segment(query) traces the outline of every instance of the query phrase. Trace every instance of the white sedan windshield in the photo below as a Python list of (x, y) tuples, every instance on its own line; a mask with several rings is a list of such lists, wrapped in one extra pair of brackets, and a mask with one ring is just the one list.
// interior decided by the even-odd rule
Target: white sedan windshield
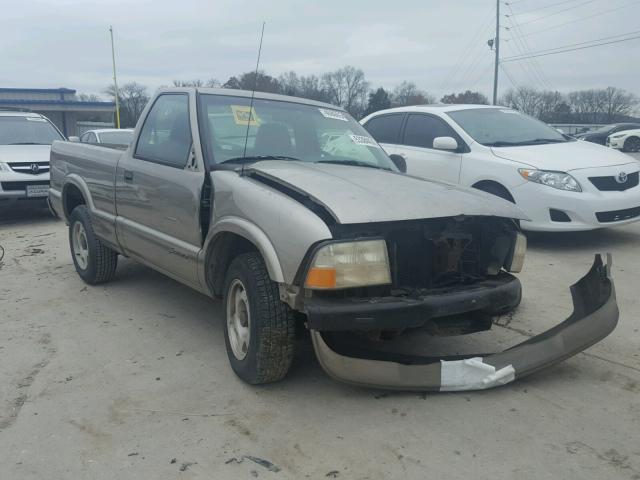
[(480, 144), (495, 147), (518, 146), (565, 142), (569, 141), (559, 132), (541, 121), (508, 108), (475, 108), (470, 109), (447, 112), (448, 116), (452, 118), (464, 131)]

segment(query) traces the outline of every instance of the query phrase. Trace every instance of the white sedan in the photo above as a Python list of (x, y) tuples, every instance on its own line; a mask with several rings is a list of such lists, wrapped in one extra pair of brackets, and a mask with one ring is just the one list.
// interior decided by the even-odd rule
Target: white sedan
[(479, 189), (516, 203), (530, 219), (521, 223), (524, 230), (551, 231), (579, 231), (626, 224), (640, 219), (640, 163), (624, 154), (593, 143), (578, 141), (564, 135), (538, 120), (508, 108), (476, 105), (432, 105), (395, 108), (376, 112), (360, 121), (388, 153), (403, 156), (409, 174)]
[(607, 137), (606, 142), (606, 146), (626, 152), (640, 152), (640, 129), (634, 129), (632, 130), (628, 130), (613, 134)]

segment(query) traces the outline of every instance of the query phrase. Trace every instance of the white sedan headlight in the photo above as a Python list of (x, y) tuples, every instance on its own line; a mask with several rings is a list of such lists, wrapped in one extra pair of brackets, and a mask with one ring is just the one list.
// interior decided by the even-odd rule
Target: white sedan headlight
[(0, 171), (10, 172), (11, 170), (7, 163), (0, 162)]
[(331, 243), (320, 248), (316, 253), (306, 276), (305, 287), (310, 289), (325, 290), (389, 284), (391, 283), (391, 279), (387, 249), (385, 241), (380, 239), (348, 242)]
[(522, 168), (518, 170), (521, 176), (527, 180), (530, 181), (562, 190), (577, 192), (581, 192), (582, 190), (580, 185), (574, 177), (567, 173), (563, 172), (539, 170), (535, 169), (526, 169)]
[(611, 135), (610, 138), (621, 138), (625, 136), (627, 134), (623, 133), (621, 134), (615, 135)]

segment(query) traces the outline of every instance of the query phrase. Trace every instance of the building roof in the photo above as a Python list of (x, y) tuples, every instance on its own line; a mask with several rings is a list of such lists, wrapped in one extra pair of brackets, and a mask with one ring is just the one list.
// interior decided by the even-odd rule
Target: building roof
[(75, 94), (77, 90), (62, 87), (53, 89), (45, 88), (0, 88), (0, 93), (54, 93), (71, 94)]

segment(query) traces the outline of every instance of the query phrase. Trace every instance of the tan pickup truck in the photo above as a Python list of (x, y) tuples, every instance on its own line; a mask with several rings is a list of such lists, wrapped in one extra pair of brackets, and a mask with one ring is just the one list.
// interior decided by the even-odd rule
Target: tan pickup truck
[(330, 375), (349, 383), (399, 389), (438, 390), (482, 389), (500, 385), (567, 358), (605, 337), (616, 326), (618, 312), (609, 269), (597, 255), (593, 269), (572, 288), (575, 312), (558, 326), (504, 352), (450, 357), (416, 357), (386, 354), (367, 343), (372, 337), (376, 346), (388, 338), (426, 328), (432, 335), (459, 335), (491, 329), (491, 316), (515, 309), (522, 299), (521, 284), (513, 274), (522, 268), (527, 242), (517, 223), (527, 217), (513, 204), (483, 192), (408, 176), (401, 157), (388, 156), (360, 125), (339, 107), (304, 99), (231, 90), (185, 88), (161, 90), (148, 105), (135, 130), (134, 140), (125, 151), (95, 145), (55, 141), (51, 155), (50, 206), (68, 225), (72, 257), (78, 274), (90, 285), (114, 279), (119, 254), (137, 260), (209, 296), (223, 299), (225, 312), (224, 330), (229, 361), (237, 376), (255, 385), (284, 378), (293, 360), (296, 334), (308, 328), (319, 362)]

